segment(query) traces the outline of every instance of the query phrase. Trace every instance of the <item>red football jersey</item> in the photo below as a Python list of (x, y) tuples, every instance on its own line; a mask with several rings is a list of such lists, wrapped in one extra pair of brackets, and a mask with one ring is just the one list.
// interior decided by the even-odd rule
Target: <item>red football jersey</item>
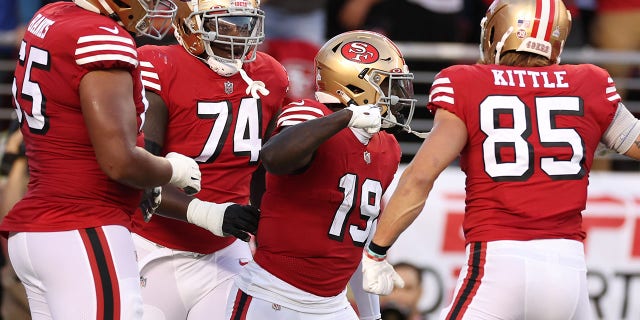
[[(91, 71), (105, 69), (122, 69), (130, 71), (134, 80), (134, 95), (138, 115), (144, 112), (143, 91), (138, 65), (135, 43), (129, 33), (110, 18), (82, 9), (73, 3), (59, 2), (45, 6), (39, 10), (29, 24), (20, 48), (13, 91), (14, 101), (25, 142), (30, 174), (27, 194), (14, 207), (3, 221), (0, 230), (5, 231), (50, 231), (67, 230), (113, 224), (130, 226), (130, 218), (140, 199), (140, 190), (131, 188), (110, 179), (99, 167), (82, 115), (78, 89), (80, 81), (85, 74)], [(143, 146), (143, 140), (140, 136), (138, 144)], [(138, 117), (139, 128), (143, 121)]]
[[(165, 46), (144, 46), (138, 49), (140, 57), (143, 80), (146, 89), (159, 94), (167, 105), (169, 118), (163, 152), (178, 152), (193, 158), (199, 163), (202, 174), (202, 190), (196, 195), (200, 199), (218, 203), (231, 202), (248, 204), (251, 174), (257, 169), (260, 150), (264, 141), (267, 128), (282, 107), (288, 85), (287, 75), (283, 67), (269, 55), (259, 52), (255, 61), (245, 64), (243, 68), (249, 77), (256, 81), (263, 81), (270, 93), (257, 100), (244, 92), (248, 86), (239, 74), (224, 78), (211, 70), (206, 64), (192, 56), (179, 45)], [(209, 231), (192, 224), (156, 215), (146, 224), (142, 219), (142, 214), (137, 214), (134, 220), (134, 231), (146, 238), (170, 248), (208, 254), (224, 248), (234, 241), (234, 237), (217, 237)]]
[(584, 239), (585, 234), (581, 227), (581, 214), (586, 204), (588, 177), (596, 149), (603, 133), (610, 125), (620, 100), (613, 81), (605, 70), (593, 65), (555, 65), (537, 68), (523, 68), (489, 65), (474, 65), (449, 67), (437, 75), (431, 89), (429, 109), (443, 108), (455, 114), (466, 123), (469, 138), (460, 158), (461, 169), (466, 173), (466, 211), (463, 225), (466, 241), (523, 240), (551, 238)]
[[(350, 278), (360, 262), (364, 244), (368, 240), (370, 229), (380, 212), (382, 196), (391, 182), (400, 162), (401, 151), (398, 143), (393, 135), (383, 132), (374, 135), (367, 146), (361, 143), (350, 129), (347, 127), (322, 144), (316, 151), (313, 161), (303, 173), (286, 175), (267, 174), (266, 189), (262, 202), (261, 215), (257, 236), (257, 248), (254, 259), (263, 268), (284, 281), (298, 288), (320, 296), (333, 296), (344, 290)], [(330, 114), (330, 110), (324, 104), (311, 100), (305, 100), (287, 105), (278, 120), (278, 130), (283, 127)]]

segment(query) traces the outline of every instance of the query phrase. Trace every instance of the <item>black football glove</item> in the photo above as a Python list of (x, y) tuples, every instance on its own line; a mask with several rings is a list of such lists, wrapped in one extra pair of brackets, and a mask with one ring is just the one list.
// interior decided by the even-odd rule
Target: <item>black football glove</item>
[(139, 205), (145, 222), (149, 222), (151, 218), (156, 212), (159, 207), (161, 200), (162, 187), (158, 186), (153, 188), (145, 189), (143, 193), (143, 196)]
[(255, 234), (257, 230), (260, 213), (259, 209), (250, 205), (246, 205), (232, 204), (226, 208), (222, 226), (222, 231), (226, 234), (234, 236), (239, 239), (248, 242), (250, 239), (251, 234)]

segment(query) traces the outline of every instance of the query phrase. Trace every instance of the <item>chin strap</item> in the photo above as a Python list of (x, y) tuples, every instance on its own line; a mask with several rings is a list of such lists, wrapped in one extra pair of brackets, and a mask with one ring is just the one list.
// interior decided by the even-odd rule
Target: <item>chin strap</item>
[(383, 122), (387, 122), (393, 124), (393, 125), (402, 127), (402, 131), (403, 130), (416, 136), (422, 139), (424, 139), (428, 136), (429, 132), (421, 132), (415, 131), (409, 126), (405, 124), (399, 123), (391, 120), (383, 116), (382, 120)]
[(264, 96), (269, 95), (270, 91), (266, 89), (266, 85), (261, 81), (256, 81), (252, 80), (242, 68), (243, 64), (240, 59), (235, 59), (233, 63), (226, 63), (218, 60), (211, 56), (210, 55), (206, 62), (212, 70), (220, 75), (225, 77), (229, 77), (239, 73), (248, 86), (246, 90), (246, 94), (250, 94), (253, 98), (258, 99), (260, 98), (259, 93)]
[(222, 61), (220, 61), (213, 56), (209, 55), (207, 59), (198, 58), (204, 61), (208, 64), (210, 68), (218, 74), (224, 77), (229, 77), (237, 73), (242, 67), (242, 62), (239, 60), (234, 60), (233, 63)]
[(239, 69), (238, 71), (243, 79), (248, 85), (247, 89), (246, 90), (246, 94), (252, 94), (250, 95), (257, 100), (260, 96), (257, 94), (259, 93), (265, 96), (269, 95), (270, 92), (266, 87), (263, 81), (255, 81), (250, 78), (243, 69)]

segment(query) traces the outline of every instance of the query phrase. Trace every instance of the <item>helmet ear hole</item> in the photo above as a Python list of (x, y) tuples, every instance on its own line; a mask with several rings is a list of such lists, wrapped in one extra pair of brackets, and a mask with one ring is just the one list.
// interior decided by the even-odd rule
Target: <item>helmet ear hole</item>
[(489, 46), (492, 46), (494, 42), (495, 30), (496, 29), (492, 26), (490, 31), (489, 38)]
[(128, 4), (122, 1), (117, 0), (113, 0), (113, 1), (118, 7), (123, 8), (130, 8), (132, 7)]
[[(353, 100), (358, 96), (365, 92), (365, 90), (359, 87), (352, 84), (350, 84), (345, 86), (346, 89), (350, 91), (349, 95), (352, 99)], [(362, 100), (362, 103), (366, 104), (370, 103), (366, 96), (363, 96), (364, 100)], [(353, 102), (357, 104), (359, 102), (354, 101)]]
[(186, 35), (191, 35), (192, 33), (186, 20), (182, 20), (180, 24), (181, 26), (179, 27), (183, 30), (180, 30)]
[(350, 90), (353, 94), (359, 94), (365, 91), (361, 88), (351, 84), (347, 85), (346, 88)]

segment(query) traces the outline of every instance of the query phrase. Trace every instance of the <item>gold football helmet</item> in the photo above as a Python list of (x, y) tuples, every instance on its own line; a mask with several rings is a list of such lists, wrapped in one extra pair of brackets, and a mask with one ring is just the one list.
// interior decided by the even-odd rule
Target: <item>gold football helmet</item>
[(523, 51), (541, 55), (547, 58), (553, 63), (559, 63), (560, 55), (571, 28), (571, 15), (561, 0), (495, 0), (490, 6), (481, 23), (482, 30), (480, 48), (482, 62), (489, 64), (498, 64), (502, 54), (508, 51)]
[(115, 19), (122, 26), (129, 31), (140, 35), (144, 35), (158, 40), (164, 37), (172, 28), (171, 24), (176, 14), (177, 7), (172, 1), (168, 0), (73, 0), (77, 5), (85, 9), (108, 16)]
[[(383, 119), (382, 128), (390, 128), (397, 125), (410, 131), (409, 124), (413, 115), (416, 101), (413, 97), (413, 75), (409, 70), (401, 53), (395, 44), (385, 36), (374, 32), (357, 30), (343, 33), (332, 38), (321, 47), (315, 58), (317, 91), (315, 96), (318, 101), (326, 104), (339, 103), (345, 106), (352, 105), (374, 104), (379, 105)], [(409, 113), (406, 117), (400, 112)]]
[(225, 72), (227, 68), (234, 69), (241, 68), (242, 63), (254, 61), (256, 57), (257, 46), (264, 41), (264, 12), (259, 9), (259, 0), (186, 0), (178, 3), (178, 11), (174, 24), (176, 37), (183, 47), (191, 54), (205, 60), (215, 70), (222, 75), (230, 75)]

